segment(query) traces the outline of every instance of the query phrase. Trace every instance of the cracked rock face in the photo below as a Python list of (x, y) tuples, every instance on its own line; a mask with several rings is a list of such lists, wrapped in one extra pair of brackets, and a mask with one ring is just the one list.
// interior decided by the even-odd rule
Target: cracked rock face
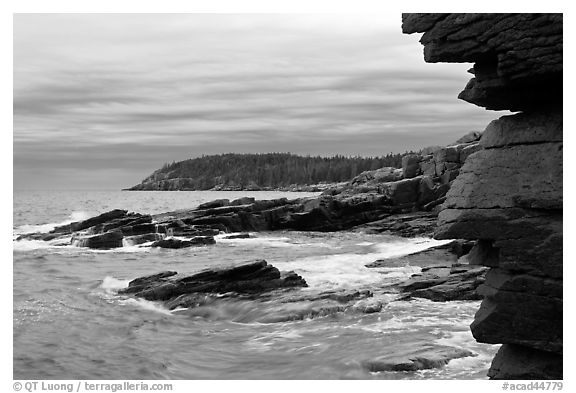
[(562, 100), (562, 57), (563, 41), (562, 14), (465, 14), (454, 13), (450, 14), (404, 14), (402, 28), (404, 33), (424, 33), (420, 41), (424, 46), (424, 57), (427, 62), (470, 62), (475, 63), (471, 71), (475, 76), (460, 94), (459, 98), (474, 104), (495, 110), (508, 109), (515, 111), (526, 110), (539, 110), (543, 108), (561, 106)]
[(435, 237), (439, 239), (459, 238), (477, 241), (473, 254), (474, 263), (492, 267), (479, 291), (484, 299), (471, 327), (474, 337), (480, 342), (504, 344), (493, 361), (488, 377), (495, 379), (562, 379), (563, 323), (563, 268), (563, 212), (562, 63), (562, 14), (404, 14), (402, 20), (404, 33), (422, 32), (425, 60), (429, 62), (474, 62), (474, 77), (458, 98), (491, 109), (506, 109), (522, 112), (492, 121), (483, 133), (479, 143), (480, 149), (470, 152), (446, 196), (438, 221)]

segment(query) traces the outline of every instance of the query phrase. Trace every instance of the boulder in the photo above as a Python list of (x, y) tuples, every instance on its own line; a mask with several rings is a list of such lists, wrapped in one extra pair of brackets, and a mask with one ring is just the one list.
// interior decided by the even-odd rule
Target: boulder
[(499, 350), (494, 359), (491, 367), (488, 373), (489, 379), (510, 380), (563, 380), (563, 356), (556, 354), (511, 344), (503, 344)]
[(515, 274), (499, 268), (490, 270), (486, 277), (486, 281), (478, 292), (485, 298), (471, 325), (471, 331), (477, 340), (488, 343), (499, 343), (503, 342), (561, 354), (563, 347), (562, 329), (563, 321), (562, 315), (563, 305), (562, 294), (563, 286), (560, 280), (539, 277), (528, 274)]
[(430, 176), (425, 175), (421, 177), (421, 178), (417, 193), (418, 195), (418, 199), (417, 204), (421, 207), (435, 200), (436, 199), (435, 190), (435, 184), (433, 178)]
[(150, 215), (144, 215), (137, 213), (129, 213), (124, 216), (106, 221), (90, 227), (87, 230), (88, 233), (93, 234), (103, 233), (111, 231), (116, 229), (121, 228), (129, 227), (134, 225), (150, 223), (152, 219)]
[(96, 225), (99, 225), (115, 219), (123, 218), (128, 214), (127, 210), (115, 209), (114, 210), (107, 212), (101, 214), (83, 221), (75, 222), (65, 225), (54, 228), (50, 233), (69, 233), (81, 231)]
[(493, 121), (488, 125), (480, 142), (481, 147), (487, 149), (512, 146), (522, 144), (529, 144), (563, 142), (563, 114), (560, 109), (556, 111), (533, 114), (521, 113), (507, 116), (503, 116), (498, 119)]
[(480, 140), (481, 136), (482, 136), (482, 132), (476, 131), (471, 131), (460, 138), (454, 143), (455, 145), (469, 143), (474, 142)]
[(408, 154), (402, 157), (402, 164), (403, 178), (407, 179), (415, 177), (420, 174), (420, 168), (419, 164), (422, 159), (422, 156), (415, 154)]
[(225, 294), (229, 293), (246, 294), (257, 294), (264, 293), (274, 290), (287, 288), (306, 287), (306, 282), (302, 277), (292, 272), (281, 273), (277, 268), (269, 264), (264, 260), (256, 260), (234, 266), (215, 269), (210, 269), (188, 276), (178, 275), (174, 272), (165, 272), (132, 280), (126, 288), (119, 291), (120, 294), (128, 294), (149, 300), (164, 301), (170, 301), (170, 308), (187, 307), (198, 301), (198, 294)]
[(122, 232), (118, 231), (112, 231), (103, 234), (99, 234), (90, 236), (73, 236), (71, 240), (72, 244), (78, 247), (86, 247), (96, 249), (108, 249), (122, 247), (123, 245), (123, 236)]
[(230, 205), (235, 206), (242, 205), (246, 205), (251, 204), (255, 202), (255, 198), (251, 197), (243, 197), (230, 202)]
[(436, 176), (436, 164), (432, 155), (427, 155), (429, 156), (424, 156), (419, 164), (421, 173), (426, 176), (430, 176), (432, 177)]
[(445, 170), (443, 174), (440, 176), (440, 180), (442, 184), (451, 184), (452, 181), (456, 179), (456, 178), (459, 174), (459, 169), (454, 169), (456, 170)]
[(359, 312), (366, 314), (371, 314), (380, 312), (384, 308), (384, 304), (382, 301), (374, 299), (363, 299), (353, 304), (353, 309)]
[(215, 200), (200, 204), (197, 209), (199, 210), (210, 209), (228, 206), (230, 205), (230, 201), (227, 199), (219, 199)]
[(350, 181), (350, 185), (355, 186), (366, 184), (375, 183), (382, 183), (400, 180), (403, 176), (403, 172), (402, 169), (395, 168), (391, 167), (385, 167), (374, 170), (368, 171), (363, 172), (355, 177)]
[(392, 205), (401, 205), (415, 203), (418, 199), (418, 188), (422, 177), (413, 177), (415, 178), (405, 179), (397, 181), (384, 183), (380, 186), (379, 192), (390, 198)]
[(447, 208), (498, 208), (525, 207), (535, 209), (561, 209), (563, 200), (562, 175), (563, 177), (562, 144), (557, 142), (534, 145), (517, 145), (504, 149), (483, 149), (470, 156), (460, 170), (458, 181), (453, 184), (448, 194)]
[[(445, 162), (449, 162), (458, 163), (459, 161), (459, 153), (460, 149), (456, 146), (447, 146), (435, 152), (433, 156), (435, 161), (437, 165), (442, 164)], [(439, 175), (438, 170), (437, 173)]]
[(420, 155), (425, 156), (431, 155), (435, 153), (437, 151), (443, 148), (440, 146), (435, 145), (433, 146), (429, 146), (424, 148), (420, 150)]

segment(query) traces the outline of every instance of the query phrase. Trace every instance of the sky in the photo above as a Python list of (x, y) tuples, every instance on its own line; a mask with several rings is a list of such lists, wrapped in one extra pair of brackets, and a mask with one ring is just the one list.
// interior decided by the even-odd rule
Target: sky
[(13, 62), (13, 163), (14, 189), (120, 189), (135, 185), (163, 164), (206, 154), (285, 152), (308, 155), (353, 155), (374, 156), (451, 143), (469, 131), (482, 131), (490, 121), (506, 113), (489, 111), (456, 99), (468, 81), (470, 64), (425, 64), (419, 34), (405, 35), (401, 32), (401, 14), (392, 13), (357, 14), (18, 14), (14, 15)]

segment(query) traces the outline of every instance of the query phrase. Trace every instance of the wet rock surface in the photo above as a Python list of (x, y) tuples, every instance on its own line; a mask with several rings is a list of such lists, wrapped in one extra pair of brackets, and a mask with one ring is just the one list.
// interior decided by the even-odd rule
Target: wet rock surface
[(467, 263), (467, 256), (473, 248), (473, 242), (454, 240), (454, 241), (418, 252), (395, 258), (388, 258), (375, 261), (366, 265), (366, 267), (373, 268), (396, 266), (416, 266), (421, 267), (421, 272), (413, 275), (407, 280), (401, 282), (394, 287), (401, 292), (400, 300), (409, 300), (413, 298), (423, 298), (439, 302), (459, 300), (479, 300), (483, 298), (483, 293), (479, 290), (479, 286), (484, 283), (488, 269), (487, 267)]
[(399, 356), (394, 358), (385, 357), (369, 360), (364, 362), (364, 367), (372, 372), (401, 371), (413, 371), (424, 370), (443, 367), (452, 360), (466, 357), (477, 356), (476, 354), (468, 350), (446, 346), (430, 346), (411, 351), (403, 356)]
[(484, 283), (488, 267), (455, 264), (455, 265), (434, 267), (427, 269), (423, 269), (421, 274), (414, 275), (411, 279), (399, 285), (400, 290), (407, 295), (403, 299), (418, 298), (425, 298), (434, 301), (475, 300), (481, 300), (483, 296), (482, 292), (478, 290), (479, 286)]
[(307, 286), (305, 280), (293, 272), (282, 273), (264, 260), (257, 260), (226, 268), (210, 269), (188, 276), (179, 275), (175, 272), (169, 271), (142, 277), (132, 280), (127, 288), (118, 292), (122, 294), (129, 294), (149, 300), (170, 301), (170, 308), (187, 307), (191, 304), (198, 302), (198, 294), (225, 294), (229, 293), (242, 294), (257, 294), (277, 289), (301, 287)]

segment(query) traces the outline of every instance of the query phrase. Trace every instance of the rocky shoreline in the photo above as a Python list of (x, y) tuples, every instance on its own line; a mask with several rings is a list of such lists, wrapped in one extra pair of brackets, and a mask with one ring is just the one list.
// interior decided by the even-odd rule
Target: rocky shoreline
[[(423, 267), (421, 272), (389, 288), (401, 302), (421, 297), (432, 301), (483, 300), (470, 329), (478, 342), (502, 345), (488, 374), (492, 379), (561, 379), (563, 375), (563, 205), (562, 182), (563, 169), (562, 100), (562, 14), (407, 14), (402, 17), (404, 33), (423, 32), (424, 57), (429, 62), (474, 62), (474, 76), (459, 97), (487, 109), (507, 109), (520, 112), (491, 122), (483, 133), (472, 132), (447, 147), (433, 147), (403, 157), (401, 169), (388, 167), (362, 173), (350, 181), (325, 189), (319, 197), (293, 199), (257, 200), (249, 198), (215, 200), (193, 208), (152, 215), (114, 210), (89, 219), (55, 228), (47, 233), (28, 233), (17, 238), (46, 241), (52, 244), (104, 249), (135, 245), (146, 247), (181, 248), (215, 245), (214, 236), (223, 233), (285, 230), (330, 232), (345, 230), (412, 237), (419, 236), (461, 240), (398, 258), (374, 261), (367, 268), (406, 264)], [(307, 286), (305, 279), (293, 272), (282, 272), (262, 260), (224, 269), (204, 271), (186, 277), (170, 271), (137, 278), (120, 294), (164, 302), (169, 309), (190, 308), (224, 297), (261, 299)], [(393, 363), (376, 359), (365, 366), (372, 371), (398, 371), (440, 367), (451, 359), (474, 355), (449, 348), (442, 354), (417, 351)], [(316, 303), (299, 316), (357, 307), (367, 312), (379, 312), (382, 305), (356, 302), (370, 298), (370, 294), (361, 292), (316, 294), (310, 299)], [(269, 321), (281, 321), (284, 315), (272, 315)]]
[[(21, 235), (18, 240), (27, 239), (53, 241), (70, 239), (71, 245), (100, 249), (107, 249), (131, 245), (148, 244), (153, 247), (179, 248), (188, 246), (213, 244), (213, 237), (221, 232), (234, 232), (288, 230), (328, 232), (332, 231), (351, 230), (393, 234), (406, 237), (421, 236), (431, 236), (435, 228), (439, 208), (459, 171), (471, 152), (481, 149), (478, 133), (470, 133), (448, 147), (433, 147), (422, 150), (423, 155), (409, 154), (403, 157), (401, 169), (387, 167), (361, 173), (350, 181), (325, 190), (320, 196), (294, 199), (256, 200), (247, 196), (236, 200), (221, 199), (204, 203), (194, 208), (151, 215), (116, 209), (86, 220), (57, 227), (47, 233), (33, 233)], [(172, 237), (185, 237), (184, 241)]]

